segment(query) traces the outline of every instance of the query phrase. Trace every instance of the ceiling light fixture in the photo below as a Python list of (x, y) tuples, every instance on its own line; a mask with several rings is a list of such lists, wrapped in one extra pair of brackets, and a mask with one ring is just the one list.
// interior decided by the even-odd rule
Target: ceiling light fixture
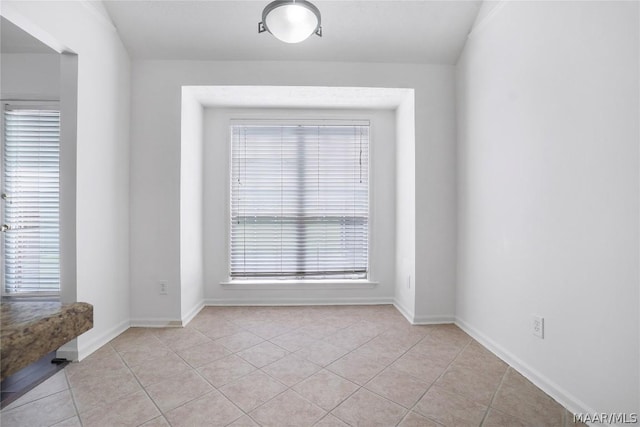
[(313, 34), (322, 37), (321, 17), (319, 9), (307, 0), (276, 0), (267, 5), (263, 11), (262, 16), (262, 21), (258, 25), (258, 32), (261, 33), (267, 31), (280, 40), (287, 43), (298, 43), (303, 41)]

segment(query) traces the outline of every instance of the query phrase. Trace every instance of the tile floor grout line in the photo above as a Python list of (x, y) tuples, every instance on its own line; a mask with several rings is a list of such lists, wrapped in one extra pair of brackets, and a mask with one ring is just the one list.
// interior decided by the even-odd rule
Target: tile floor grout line
[[(438, 377), (436, 378), (419, 398), (409, 411), (412, 411), (418, 413), (423, 416), (431, 420), (436, 421), (432, 418), (418, 412), (414, 411), (415, 408), (428, 392), (447, 371), (450, 367), (464, 350), (470, 345), (474, 338), (470, 338), (472, 339), (464, 345), (456, 354), (452, 359), (442, 371)], [(442, 424), (439, 421), (438, 424)], [(457, 393), (452, 393), (457, 395)]]
[[(177, 353), (177, 351), (170, 348), (171, 351), (178, 357), (198, 376), (202, 379), (214, 389), (186, 402), (183, 403), (175, 408), (173, 408), (167, 412), (167, 413), (173, 410), (184, 406), (214, 391), (216, 391), (222, 395), (223, 397), (240, 410), (243, 414), (248, 416), (248, 414), (234, 402), (230, 399), (221, 391), (206, 378), (202, 375), (200, 371), (187, 362), (182, 356)], [(170, 426), (171, 424), (167, 418), (165, 413), (156, 405), (167, 422)], [(230, 355), (216, 360), (220, 360), (233, 355), (237, 355), (233, 351)], [(242, 378), (247, 375), (255, 371), (250, 372), (237, 379)], [(232, 421), (232, 423), (243, 416), (241, 416)], [(177, 374), (173, 376), (183, 375), (184, 374)], [(155, 401), (149, 396), (150, 399), (155, 403)], [(169, 377), (164, 379), (172, 378), (174, 376)], [(146, 389), (144, 386), (143, 388), (146, 393)], [(208, 336), (207, 338), (213, 342)]]
[(507, 365), (507, 369), (505, 369), (505, 371), (502, 375), (499, 383), (497, 388), (496, 388), (488, 405), (484, 415), (481, 421), (480, 426), (481, 427), (483, 426), (485, 422), (489, 412), (492, 408), (493, 403), (498, 393), (504, 382), (510, 367), (511, 366)]
[[(77, 406), (77, 404), (75, 400), (75, 396), (73, 392), (71, 384), (67, 375), (67, 366), (63, 369), (65, 380), (67, 384), (69, 393), (70, 393), (75, 412), (76, 412), (76, 416), (79, 422), (81, 427), (84, 425), (84, 424), (80, 416), (79, 410)], [(76, 362), (79, 363), (81, 362)]]
[[(489, 408), (513, 418), (523, 422), (528, 423), (529, 421), (524, 417), (519, 414), (516, 415), (505, 411), (506, 410), (496, 408), (491, 405)], [(550, 399), (556, 404), (562, 408), (563, 412), (562, 418), (564, 420), (567, 409), (554, 399), (550, 396), (545, 393), (540, 389), (535, 387), (540, 391), (545, 394), (546, 397)], [(506, 379), (507, 373), (511, 370), (517, 374), (521, 375), (519, 372), (509, 365), (507, 363), (507, 369), (504, 374), (503, 380), (500, 384), (501, 387)], [(532, 405), (526, 404), (527, 406), (532, 407)], [(525, 380), (530, 381), (526, 377)], [(493, 405), (493, 399), (491, 403)], [(496, 393), (497, 396), (497, 390)]]
[[(335, 360), (324, 366), (318, 365), (321, 369), (314, 373), (290, 386), (281, 382), (279, 379), (272, 376), (267, 372), (263, 371), (262, 368), (263, 368), (277, 362), (283, 358), (281, 358), (272, 363), (259, 368), (256, 368), (271, 378), (275, 380), (284, 385), (287, 389), (252, 410), (252, 411), (266, 404), (281, 394), (285, 393), (286, 391), (290, 390), (298, 395), (306, 401), (323, 410), (325, 410), (314, 403), (309, 401), (303, 396), (296, 392), (293, 387), (303, 382), (307, 379), (315, 375), (323, 370), (332, 371), (326, 370), (327, 366), (336, 361)], [(266, 339), (262, 342), (268, 342), (281, 348), (278, 344), (271, 342), (271, 340), (283, 335), (290, 333), (298, 332), (309, 325), (305, 326), (300, 326), (276, 336)], [(330, 410), (326, 411), (326, 413), (318, 422), (330, 414), (335, 417), (331, 412), (350, 397), (358, 391), (364, 387), (354, 383), (358, 388), (354, 392), (350, 394)], [(378, 334), (359, 346), (345, 354), (336, 359), (337, 360), (349, 354), (356, 349), (362, 346), (376, 338), (380, 334)], [(307, 334), (299, 332), (308, 336), (315, 341), (324, 341), (324, 337), (325, 338), (332, 335), (334, 333), (317, 338), (312, 337)], [(294, 352), (290, 352), (287, 348), (282, 348), (289, 353), (283, 357), (287, 357), (289, 355), (296, 355), (295, 357), (300, 357), (295, 354), (303, 348), (300, 348)], [(250, 419), (259, 424), (256, 420), (247, 413), (245, 413)], [(339, 329), (335, 333), (346, 329), (353, 325), (349, 325), (349, 326)], [(303, 360), (316, 364), (316, 363), (306, 358), (300, 358)], [(351, 382), (351, 381), (339, 375), (332, 372), (334, 374), (347, 381)], [(246, 331), (251, 332), (241, 326), (237, 324), (235, 325), (239, 327)], [(337, 418), (345, 423), (347, 422), (338, 417)], [(323, 319), (327, 318), (329, 316), (323, 316)], [(337, 347), (345, 350), (347, 350), (342, 347)], [(352, 424), (347, 423), (348, 425)]]
[[(323, 365), (318, 365), (321, 369), (315, 373), (301, 380), (296, 383), (289, 387), (288, 385), (284, 385), (290, 388), (287, 389), (293, 390), (291, 391), (295, 392), (303, 398), (305, 397), (303, 396), (302, 396), (293, 389), (294, 386), (303, 382), (307, 379), (315, 375), (323, 370), (326, 370), (339, 377), (344, 380), (348, 381), (356, 385), (358, 388), (355, 390), (350, 394), (339, 402), (338, 404), (334, 406), (331, 410), (327, 411), (327, 414), (330, 414), (344, 422), (350, 425), (351, 425), (344, 420), (340, 418), (336, 415), (332, 414), (333, 409), (334, 410), (344, 402), (350, 398), (352, 396), (359, 391), (364, 388), (364, 385), (357, 384), (347, 378), (345, 378), (339, 374), (327, 369), (327, 367), (336, 361), (350, 354), (359, 348), (374, 340), (376, 338), (383, 334), (382, 333), (387, 331), (390, 328), (385, 328), (384, 330), (371, 338), (367, 341), (361, 344), (355, 348), (349, 351), (335, 360), (334, 360), (326, 365), (322, 366)], [(327, 342), (323, 340), (325, 338), (332, 335), (333, 334), (329, 334), (320, 338), (316, 338), (310, 337), (311, 338), (315, 341), (322, 341)], [(275, 380), (279, 381), (278, 379), (273, 377), (266, 372), (262, 371), (262, 368), (257, 368), (259, 369), (263, 372), (270, 377), (275, 379)], [(290, 331), (291, 332), (299, 331), (301, 329), (305, 327), (303, 326)], [(346, 327), (338, 330), (336, 333), (338, 332), (346, 329), (353, 325), (350, 325)], [(266, 402), (261, 405), (259, 406), (261, 406), (267, 403), (271, 400), (277, 397), (278, 396), (274, 396), (273, 398)], [(315, 364), (316, 363), (306, 358), (303, 358), (303, 359)], [(335, 346), (344, 350), (348, 350), (343, 347)], [(389, 365), (388, 365), (381, 371), (380, 372), (384, 371)], [(297, 353), (297, 351), (296, 352), (292, 352), (289, 354), (293, 354)], [(422, 341), (423, 337), (418, 342)], [(392, 402), (396, 405), (398, 403)], [(270, 342), (272, 341), (268, 340), (266, 341)], [(272, 363), (276, 363), (278, 361), (276, 361)], [(278, 345), (274, 343), (273, 343), (271, 344)], [(323, 317), (326, 318), (327, 316)], [(324, 411), (324, 408), (320, 408), (323, 409)], [(368, 388), (367, 391), (369, 391)], [(280, 360), (283, 358), (279, 359)], [(270, 365), (265, 365), (268, 366)], [(377, 375), (380, 373), (376, 374)], [(256, 409), (258, 408), (253, 408)]]
[[(157, 409), (160, 415), (168, 422), (164, 416), (164, 414), (155, 401), (151, 397), (146, 389), (142, 384), (139, 379), (124, 360), (120, 352), (118, 352), (109, 342), (109, 344), (114, 351), (138, 384), (141, 388), (144, 393)], [(156, 416), (141, 423), (137, 425), (140, 426), (145, 423), (156, 418)], [(124, 396), (125, 397), (137, 392), (137, 391)]]
[[(28, 392), (21, 396), (13, 402), (6, 407), (1, 410), (0, 413), (6, 413), (22, 407), (29, 404), (40, 401), (46, 398), (54, 395), (64, 391), (69, 391), (71, 395), (71, 390), (70, 385), (66, 379), (66, 373), (65, 375), (65, 381), (68, 387), (67, 389), (59, 390), (37, 398), (19, 405), (13, 408), (9, 406), (13, 405), (16, 402), (23, 397), (27, 395)], [(64, 372), (64, 368), (60, 371), (59, 371), (41, 383), (36, 386), (36, 388), (46, 382), (51, 378), (52, 378), (60, 372)], [(73, 402), (73, 395), (72, 400)], [(74, 406), (75, 408), (75, 401)]]
[[(459, 328), (439, 328), (435, 326), (423, 327), (405, 326), (407, 321), (403, 318), (397, 319), (398, 310), (386, 310), (386, 306), (382, 306), (385, 310), (363, 310), (358, 307), (350, 307), (345, 310), (335, 307), (319, 307), (311, 309), (275, 309), (271, 307), (247, 307), (240, 309), (227, 310), (223, 307), (218, 307), (215, 311), (207, 310), (212, 314), (211, 318), (216, 320), (203, 319), (197, 325), (209, 325), (213, 328), (217, 326), (219, 322), (226, 322), (230, 325), (221, 324), (221, 328), (226, 330), (230, 329), (235, 331), (225, 337), (245, 332), (259, 338), (260, 342), (237, 351), (231, 350), (219, 343), (228, 354), (198, 367), (188, 363), (186, 357), (192, 358), (197, 365), (199, 359), (206, 359), (209, 353), (206, 347), (198, 352), (184, 352), (200, 345), (208, 345), (224, 337), (213, 338), (197, 327), (189, 328), (177, 328), (176, 333), (161, 334), (156, 328), (144, 328), (145, 332), (138, 336), (135, 332), (122, 341), (123, 348), (142, 352), (129, 358), (133, 361), (144, 358), (143, 364), (148, 360), (156, 360), (155, 355), (159, 353), (176, 357), (175, 363), (184, 363), (186, 367), (185, 372), (172, 375), (167, 378), (176, 378), (180, 382), (180, 376), (188, 375), (197, 382), (203, 381), (202, 385), (207, 384), (211, 388), (199, 396), (182, 403), (174, 409), (182, 408), (201, 398), (205, 408), (207, 402), (214, 402), (208, 399), (215, 398), (214, 391), (231, 404), (227, 407), (231, 413), (225, 416), (239, 415), (230, 422), (221, 417), (221, 421), (232, 424), (242, 419), (260, 424), (251, 414), (260, 414), (261, 419), (269, 424), (269, 420), (280, 419), (297, 420), (295, 412), (276, 414), (270, 413), (275, 410), (280, 411), (287, 407), (289, 399), (284, 398), (283, 394), (292, 392), (296, 395), (290, 395), (300, 406), (313, 405), (317, 410), (311, 410), (310, 415), (321, 410), (325, 413), (315, 423), (316, 425), (326, 419), (343, 422), (348, 425), (361, 423), (368, 419), (372, 420), (371, 416), (378, 411), (390, 404), (402, 409), (404, 413), (396, 424), (400, 424), (408, 418), (413, 411), (416, 416), (424, 417), (438, 425), (442, 424), (432, 416), (442, 417), (438, 411), (429, 410), (430, 415), (425, 415), (415, 410), (421, 401), (429, 402), (431, 397), (425, 397), (444, 376), (456, 366), (467, 367), (470, 374), (484, 374), (483, 367), (493, 368), (492, 360), (483, 358), (475, 350), (476, 341), (465, 334), (460, 335)], [(282, 390), (248, 411), (244, 410), (220, 390), (226, 386), (258, 372), (274, 384), (281, 384)], [(234, 357), (251, 367), (252, 371), (242, 375), (218, 387), (208, 380), (200, 370), (203, 366), (230, 357)], [(285, 335), (297, 333), (304, 334), (303, 329), (316, 324), (321, 325), (314, 329), (308, 329), (314, 334), (308, 338), (310, 343), (319, 343), (319, 349), (326, 350), (321, 354), (317, 354), (317, 359), (323, 361), (311, 374), (307, 376), (307, 365), (319, 365), (303, 356), (302, 350), (309, 345), (301, 345), (293, 352), (272, 341)], [(330, 366), (347, 357), (362, 357), (361, 361), (369, 361), (375, 366), (381, 368), (360, 384), (344, 376), (349, 374), (352, 370), (342, 370), (343, 374), (332, 371)], [(86, 365), (88, 369), (81, 369), (82, 377), (78, 377), (81, 381), (86, 371), (89, 386), (94, 394), (101, 390), (111, 390), (111, 386), (104, 388), (100, 383), (103, 374), (110, 379), (112, 362), (99, 357), (92, 362)], [(406, 360), (415, 362), (413, 371), (423, 373), (432, 378), (431, 364), (435, 363), (433, 371), (437, 376), (431, 383), (425, 381), (419, 376), (403, 371), (406, 381), (394, 382), (388, 382), (386, 377), (380, 377), (383, 373), (395, 368), (396, 363), (413, 350), (412, 357)], [(289, 356), (305, 361), (305, 363), (295, 367), (292, 372), (299, 374), (293, 376), (295, 380), (291, 385), (287, 384), (263, 370)], [(125, 360), (126, 353), (115, 350), (119, 342), (113, 343), (106, 343), (107, 348), (116, 353), (126, 372), (133, 376), (135, 382), (153, 404), (159, 414), (150, 419), (165, 420), (171, 426), (166, 416), (144, 386), (130, 365)], [(480, 421), (480, 426), (486, 424), (490, 412), (495, 404), (500, 402), (499, 392), (510, 383), (509, 377), (512, 367), (506, 364), (506, 368), (499, 379), (498, 384), (493, 392)], [(76, 384), (83, 386), (77, 389), (71, 386), (66, 367), (64, 373), (67, 389), (70, 394), (76, 419), (81, 426), (85, 424), (80, 416), (76, 400), (77, 392), (84, 390), (84, 382)], [(442, 389), (454, 396), (459, 396), (474, 404), (480, 404), (476, 399), (483, 394), (471, 393), (472, 397), (466, 397), (467, 391), (458, 387), (466, 382), (463, 374), (462, 379), (454, 380), (453, 389), (459, 392), (453, 391), (448, 388)], [(265, 350), (264, 355), (269, 355), (262, 360), (269, 360), (272, 355), (285, 355), (261, 367), (256, 366), (262, 363), (260, 359), (263, 355), (260, 350), (254, 351), (254, 364), (240, 355), (249, 349), (269, 343)], [(314, 381), (315, 386), (307, 386), (309, 399), (294, 388), (323, 372), (334, 376), (331, 382), (319, 381)], [(400, 392), (407, 386), (410, 391), (407, 395), (387, 392), (387, 387), (379, 388), (380, 392), (373, 390), (376, 384), (387, 384), (392, 390)], [(442, 346), (443, 351), (439, 352), (419, 351), (415, 349), (422, 343), (427, 344), (425, 350)], [(404, 405), (394, 400), (407, 401), (404, 397), (411, 397), (415, 394), (419, 396), (412, 405)], [(352, 422), (345, 421), (332, 412), (344, 405), (344, 410), (341, 414), (350, 418)], [(568, 418), (567, 410), (560, 405), (563, 411), (558, 419), (566, 427)], [(355, 388), (350, 393), (343, 395), (340, 386), (347, 383), (351, 384), (348, 388)], [(515, 415), (506, 414), (520, 420), (529, 409), (525, 408), (525, 412), (516, 410)], [(292, 346), (305, 341), (306, 337), (294, 338), (289, 341)], [(340, 338), (346, 343), (346, 347), (335, 344), (330, 340), (334, 336), (336, 341)], [(318, 405), (314, 402), (330, 402), (332, 408), (326, 409)], [(365, 399), (353, 399), (354, 395), (366, 392), (369, 397)], [(290, 324), (296, 326), (292, 329), (283, 330), (283, 325), (287, 324), (287, 319), (291, 319)], [(494, 380), (487, 381), (488, 385), (495, 384), (497, 378), (492, 373), (487, 377)], [(101, 406), (108, 406), (101, 402), (88, 408), (87, 412)], [(447, 362), (449, 352), (448, 347), (455, 351), (452, 358)], [(118, 397), (115, 401), (126, 401), (129, 394)], [(243, 386), (251, 387), (252, 381), (246, 379)], [(458, 348), (463, 337), (469, 338), (467, 342)], [(262, 331), (263, 335), (259, 335), (253, 332), (249, 328)], [(431, 343), (425, 341), (430, 337), (439, 339)], [(270, 404), (269, 408), (257, 413), (258, 409)], [(355, 352), (369, 345), (368, 349), (362, 353)], [(151, 420), (140, 421), (136, 419), (135, 423), (144, 424)], [(183, 336), (178, 330), (190, 329)], [(447, 410), (441, 415), (452, 416), (451, 412)], [(384, 393), (395, 396), (393, 399), (379, 393)], [(274, 332), (278, 332), (266, 340), (263, 336), (268, 336)], [(200, 340), (200, 344), (191, 344), (193, 340)], [(364, 369), (364, 377), (368, 377), (368, 369)], [(306, 356), (313, 357), (314, 353), (306, 352)], [(325, 387), (335, 380), (335, 386)], [(522, 393), (528, 393), (529, 388), (523, 388)], [(488, 387), (483, 388), (482, 392), (492, 390)], [(425, 391), (421, 392), (420, 387), (427, 386)], [(463, 407), (457, 406), (451, 410), (458, 410)], [(327, 393), (328, 399), (322, 397), (323, 393)], [(360, 342), (362, 337), (367, 337), (366, 341)], [(334, 359), (334, 355), (339, 353), (341, 355)], [(163, 345), (155, 347), (156, 342)], [(92, 396), (87, 402), (95, 400)], [(217, 411), (213, 405), (210, 410)], [(237, 397), (241, 397), (241, 393), (236, 393)], [(237, 414), (230, 408), (236, 408)], [(148, 347), (148, 354), (143, 350)], [(284, 363), (284, 368), (291, 364)], [(337, 396), (336, 404), (332, 403)], [(375, 382), (376, 378), (380, 378), (379, 382)], [(201, 316), (201, 310), (196, 317)], [(370, 344), (376, 340), (376, 345)], [(495, 410), (498, 414), (503, 411)], [(359, 329), (356, 325), (363, 325)], [(476, 362), (481, 365), (475, 367)], [(387, 377), (394, 375), (387, 373)], [(137, 393), (139, 389), (130, 393)], [(468, 360), (467, 355), (473, 358)], [(275, 351), (276, 348), (283, 351)], [(496, 369), (490, 369), (493, 373)], [(298, 376), (304, 377), (298, 380)], [(81, 400), (86, 396), (80, 396)], [(278, 402), (272, 402), (279, 398)], [(356, 343), (355, 347), (349, 348)], [(329, 334), (324, 333), (331, 330)], [(375, 332), (373, 336), (368, 335)], [(184, 348), (179, 347), (186, 344)], [(437, 353), (442, 353), (442, 357)], [(365, 411), (360, 413), (356, 411)]]
[[(361, 390), (364, 389), (368, 391), (405, 409), (407, 409), (407, 415), (411, 410), (397, 403), (366, 388), (365, 385), (375, 378), (378, 375), (385, 370), (392, 366), (393, 363), (403, 356), (425, 338), (428, 334), (427, 332), (423, 337), (410, 347), (403, 353), (388, 364), (385, 364), (382, 370), (374, 375), (374, 377), (370, 379), (363, 384), (362, 385), (355, 383), (359, 388), (357, 389), (344, 399), (329, 412), (330, 413), (356, 393)], [(326, 368), (336, 361), (345, 357), (377, 338), (390, 329), (391, 328), (385, 328), (384, 330), (373, 337), (369, 340), (348, 352), (342, 356), (323, 367), (321, 367), (345, 380), (352, 382), (354, 382), (344, 377), (338, 373), (334, 372)], [(346, 421), (334, 414), (331, 414), (345, 423)], [(378, 363), (364, 356), (360, 356), (373, 362)]]
[[(358, 391), (364, 387), (357, 384), (358, 388), (354, 392), (350, 394), (330, 410), (325, 410), (325, 409), (310, 401), (293, 389), (294, 386), (299, 384), (303, 382), (307, 379), (315, 375), (323, 370), (326, 370), (326, 367), (335, 361), (333, 361), (325, 366), (318, 365), (321, 369), (307, 377), (297, 382), (290, 386), (284, 383), (277, 378), (274, 377), (267, 372), (263, 371), (262, 368), (268, 366), (281, 360), (281, 358), (269, 364), (262, 367), (257, 367), (253, 364), (251, 365), (255, 367), (270, 378), (282, 384), (287, 388), (280, 393), (274, 396), (270, 399), (256, 407), (251, 410), (250, 412), (254, 411), (270, 402), (272, 400), (290, 390), (295, 393), (302, 398), (302, 399), (326, 412), (326, 414), (317, 421), (314, 425), (318, 423), (323, 419), (330, 415), (331, 415), (351, 426), (351, 424), (332, 414), (331, 412), (346, 400)], [(279, 335), (264, 340), (263, 342), (268, 342), (281, 348), (283, 348), (274, 343), (270, 340), (286, 334), (295, 332), (305, 327), (304, 325), (299, 327), (291, 330)], [(260, 425), (260, 423), (248, 413), (245, 412), (241, 409), (242, 412), (257, 424)], [(316, 338), (310, 337), (315, 341), (322, 341), (328, 336), (333, 334), (329, 334), (325, 336), (320, 338)], [(292, 352), (284, 348), (282, 349), (289, 353), (282, 358), (286, 357), (289, 355), (294, 355), (298, 351)], [(299, 358), (305, 360), (311, 363), (316, 364), (315, 362), (311, 361), (306, 358)], [(338, 375), (342, 379), (351, 382), (351, 381)], [(343, 330), (349, 327), (348, 325), (347, 327), (340, 329), (336, 332)], [(349, 352), (336, 360), (340, 359), (340, 358), (345, 356), (351, 352)], [(372, 338), (368, 342), (374, 339), (377, 335)], [(238, 352), (232, 354), (237, 355)], [(227, 399), (231, 401), (226, 395)], [(365, 344), (364, 342), (361, 346)], [(251, 364), (248, 360), (247, 362)], [(242, 327), (236, 324), (237, 326)], [(247, 331), (251, 333), (251, 331)], [(332, 373), (336, 375), (338, 374)], [(234, 382), (238, 380), (234, 380)], [(323, 317), (326, 318), (327, 316)]]

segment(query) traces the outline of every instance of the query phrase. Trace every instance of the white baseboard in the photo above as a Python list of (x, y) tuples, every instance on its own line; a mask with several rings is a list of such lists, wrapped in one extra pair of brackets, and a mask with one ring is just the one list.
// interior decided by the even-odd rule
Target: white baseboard
[(455, 316), (451, 315), (415, 315), (413, 323), (415, 325), (423, 325), (444, 324), (451, 324), (455, 322)]
[(393, 301), (393, 303), (394, 307), (405, 317), (410, 324), (414, 324), (414, 312), (404, 305), (398, 300), (397, 299)]
[(579, 399), (569, 393), (550, 379), (526, 363), (506, 349), (472, 326), (459, 317), (455, 317), (455, 324), (501, 359), (507, 363), (513, 368), (554, 399), (572, 413), (593, 414), (597, 412)]
[(411, 310), (404, 305), (398, 300), (394, 300), (393, 304), (400, 313), (413, 325), (420, 325), (443, 324), (454, 323), (456, 317), (452, 316), (442, 315), (417, 315)]
[(205, 301), (201, 300), (185, 315), (182, 318), (182, 325), (183, 327), (187, 325), (202, 309), (204, 306), (204, 302)]
[(125, 331), (130, 327), (130, 322), (127, 319), (116, 326), (89, 340), (88, 341), (82, 338), (82, 336), (61, 347), (56, 353), (57, 357), (65, 358), (71, 361), (81, 361)]
[(303, 298), (299, 297), (291, 298), (284, 298), (274, 297), (272, 298), (209, 298), (204, 300), (204, 305), (209, 306), (272, 306), (276, 305), (281, 306), (314, 305), (372, 305), (393, 304), (393, 299), (389, 297), (364, 297), (330, 298)]
[(160, 318), (135, 318), (131, 320), (131, 327), (147, 327), (151, 328), (174, 327), (182, 327), (182, 319)]

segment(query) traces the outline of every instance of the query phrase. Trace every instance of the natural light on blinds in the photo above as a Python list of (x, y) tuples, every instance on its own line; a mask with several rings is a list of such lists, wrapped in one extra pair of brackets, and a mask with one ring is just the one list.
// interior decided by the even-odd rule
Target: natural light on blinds
[(295, 278), (318, 279), (345, 278), (361, 279), (367, 277), (368, 267), (369, 191), (369, 124), (312, 125), (232, 124), (230, 271), (231, 278)]
[(59, 139), (60, 115), (58, 111), (35, 109), (14, 109), (6, 107), (4, 113), (3, 174), (3, 192), (4, 204), (3, 221), (9, 228), (3, 233), (4, 269), (4, 285), (6, 293), (51, 292), (59, 292), (60, 282), (59, 207)]

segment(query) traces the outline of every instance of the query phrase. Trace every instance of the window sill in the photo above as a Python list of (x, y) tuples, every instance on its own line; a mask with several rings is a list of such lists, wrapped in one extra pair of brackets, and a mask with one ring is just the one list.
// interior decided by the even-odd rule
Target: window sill
[(60, 302), (60, 294), (40, 293), (21, 293), (19, 294), (5, 294), (1, 296), (1, 301), (17, 301), (40, 302)]
[(225, 282), (221, 282), (222, 287), (226, 290), (316, 290), (340, 290), (347, 289), (351, 290), (356, 289), (374, 289), (380, 282), (365, 280), (343, 280), (337, 279), (335, 280), (264, 280), (233, 280)]

